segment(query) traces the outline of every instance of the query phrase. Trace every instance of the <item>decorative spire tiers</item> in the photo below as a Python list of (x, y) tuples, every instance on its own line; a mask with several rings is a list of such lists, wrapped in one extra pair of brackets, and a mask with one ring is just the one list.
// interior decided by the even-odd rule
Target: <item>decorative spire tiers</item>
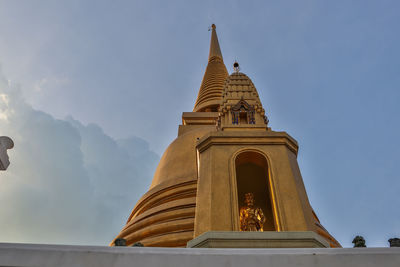
[(213, 24), (208, 64), (200, 88), (193, 112), (183, 112), (182, 123), (179, 127), (178, 136), (165, 151), (156, 170), (149, 191), (137, 202), (125, 226), (114, 240), (125, 239), (128, 247), (138, 242), (146, 246), (176, 247), (340, 247), (340, 245), (320, 223), (309, 202), (297, 161), (298, 143), (285, 132), (277, 132), (268, 127), (268, 120), (256, 89), (249, 77), (240, 72), (238, 62), (234, 63), (234, 72), (229, 76), (224, 64), (215, 29)]
[(212, 28), (210, 47), (210, 50), (208, 59), (208, 63), (200, 88), (196, 102), (193, 111), (196, 112), (213, 112), (217, 111), (218, 106), (222, 96), (222, 89), (226, 78), (228, 74), (226, 67), (224, 63), (217, 36), (216, 31), (216, 27), (213, 23)]

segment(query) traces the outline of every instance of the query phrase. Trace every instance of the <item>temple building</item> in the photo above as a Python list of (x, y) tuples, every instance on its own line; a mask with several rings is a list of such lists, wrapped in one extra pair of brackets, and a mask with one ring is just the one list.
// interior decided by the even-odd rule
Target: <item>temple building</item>
[(321, 224), (309, 202), (297, 161), (298, 142), (286, 132), (273, 131), (268, 124), (268, 118), (255, 86), (249, 77), (240, 71), (239, 64), (235, 62), (233, 72), (229, 74), (224, 63), (216, 32), (216, 27), (212, 24), (210, 50), (207, 65), (194, 107), (192, 112), (183, 112), (182, 123), (179, 127), (177, 137), (165, 151), (155, 172), (151, 186), (134, 207), (125, 226), (116, 237), (124, 239), (129, 247), (138, 241), (147, 247), (186, 247), (188, 242), (210, 232), (220, 232), (238, 234), (248, 232), (248, 236), (267, 235), (284, 237), (291, 233), (311, 233), (330, 247), (340, 247), (340, 245)]

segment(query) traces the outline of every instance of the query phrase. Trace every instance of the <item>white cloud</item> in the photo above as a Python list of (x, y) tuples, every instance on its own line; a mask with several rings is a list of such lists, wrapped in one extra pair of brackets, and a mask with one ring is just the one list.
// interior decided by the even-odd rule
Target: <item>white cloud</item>
[(46, 113), (32, 108), (23, 98), (19, 88), (11, 86), (0, 72), (0, 115), (8, 120), (0, 120), (0, 134), (10, 136), (14, 141), (15, 147), (8, 151), (11, 164), (8, 170), (0, 173), (0, 242), (64, 243), (69, 244), (91, 244), (106, 245), (120, 230), (137, 200), (147, 189), (159, 157), (150, 150), (145, 140), (135, 137), (117, 141), (105, 134), (100, 127), (94, 124), (84, 125), (70, 117), (64, 120), (59, 120)]
[(35, 81), (33, 87), (34, 91), (39, 92), (41, 92), (46, 89), (52, 88), (56, 88), (61, 85), (67, 85), (69, 81), (69, 79), (65, 77), (57, 77), (53, 76), (55, 77), (45, 77), (39, 80)]
[(0, 94), (0, 120), (7, 121), (8, 121), (8, 117), (7, 112), (8, 114), (8, 108), (9, 100), (8, 95), (4, 94)]

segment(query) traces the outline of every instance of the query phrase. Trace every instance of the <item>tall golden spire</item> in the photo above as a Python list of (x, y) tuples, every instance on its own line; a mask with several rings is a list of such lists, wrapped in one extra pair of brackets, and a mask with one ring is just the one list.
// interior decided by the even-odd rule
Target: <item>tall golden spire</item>
[(195, 112), (210, 111), (214, 111), (216, 112), (219, 106), (222, 99), (223, 88), (225, 81), (228, 76), (228, 72), (224, 63), (217, 36), (215, 24), (212, 24), (212, 29), (210, 46), (210, 50), (209, 54), (208, 63), (200, 88), (199, 92), (193, 111)]
[[(125, 239), (128, 247), (138, 242), (147, 247), (227, 246), (232, 247), (318, 247), (323, 246), (340, 247), (339, 243), (334, 239), (320, 223), (309, 202), (297, 161), (298, 142), (285, 132), (277, 132), (268, 127), (268, 120), (254, 84), (248, 76), (240, 72), (238, 62), (234, 64), (235, 72), (228, 76), (222, 57), (214, 25), (213, 25), (208, 63), (193, 112), (183, 112), (177, 138), (168, 147), (161, 158), (149, 189), (136, 204), (126, 224), (111, 245), (120, 238)], [(255, 230), (269, 231), (259, 237), (263, 239), (240, 242), (251, 238), (247, 233), (237, 233), (241, 230)], [(210, 243), (211, 231), (224, 231), (223, 242)], [(241, 223), (241, 207), (251, 210), (248, 218)], [(252, 195), (257, 208), (247, 204), (246, 195)], [(265, 219), (254, 218), (256, 213), (261, 216), (261, 211)], [(256, 223), (256, 227), (242, 227)]]

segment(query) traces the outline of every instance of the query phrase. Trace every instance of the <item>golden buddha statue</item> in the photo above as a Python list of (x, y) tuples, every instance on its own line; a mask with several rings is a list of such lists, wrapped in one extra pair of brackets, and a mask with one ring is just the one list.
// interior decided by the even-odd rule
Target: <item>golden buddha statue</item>
[(240, 212), (240, 230), (243, 231), (263, 231), (263, 226), (265, 222), (265, 217), (261, 208), (257, 207), (254, 207), (254, 197), (253, 193), (246, 193), (245, 196), (245, 201), (247, 206), (243, 207), (241, 207)]

